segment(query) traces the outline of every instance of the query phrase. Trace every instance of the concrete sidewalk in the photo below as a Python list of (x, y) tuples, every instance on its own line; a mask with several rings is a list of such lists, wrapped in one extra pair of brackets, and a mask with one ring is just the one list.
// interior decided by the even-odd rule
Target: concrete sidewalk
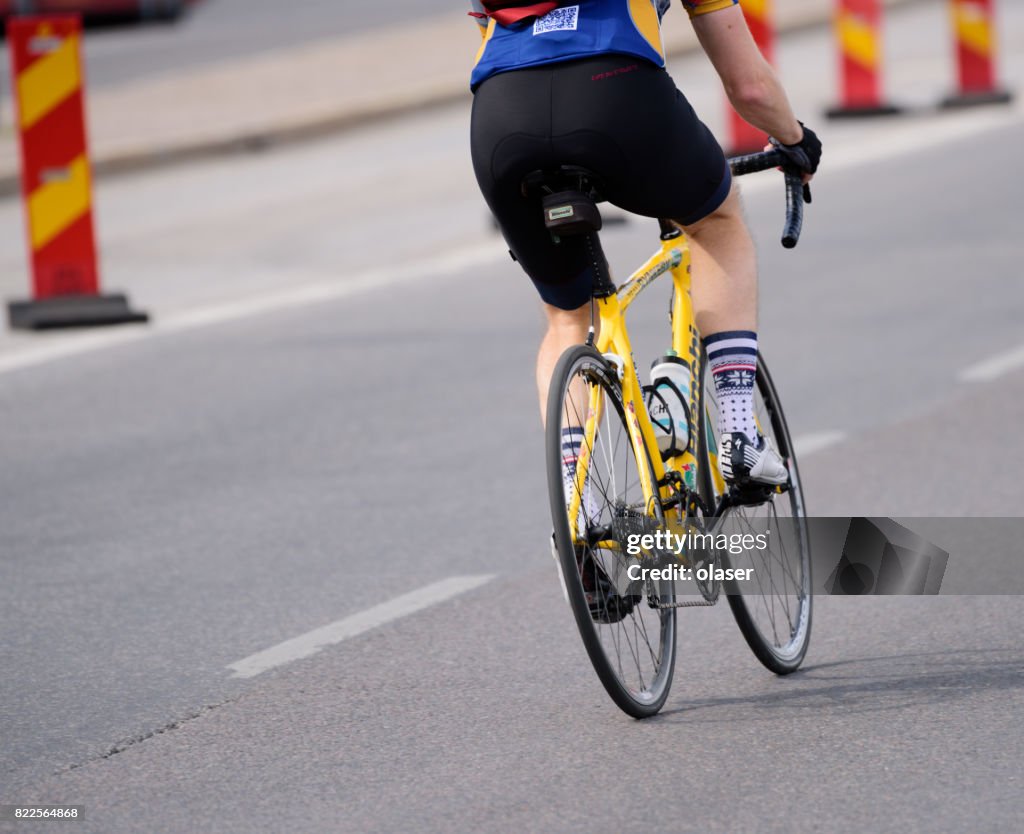
[[(478, 42), (476, 28), (457, 2), (451, 14), (430, 22), (337, 38), (194, 69), (185, 69), (172, 76), (139, 81), (93, 92), (87, 96), (90, 140), (95, 172), (99, 175), (165, 164), (211, 154), (256, 149), (275, 143), (313, 137), (381, 118), (469, 97), (468, 76)], [(833, 0), (778, 0), (777, 27), (785, 32), (829, 21)], [(18, 149), (8, 95), (0, 119), (0, 195), (18, 190)], [(664, 36), (668, 53), (676, 56), (699, 46), (685, 14), (676, 7), (665, 19)], [(923, 0), (885, 0), (890, 6)]]

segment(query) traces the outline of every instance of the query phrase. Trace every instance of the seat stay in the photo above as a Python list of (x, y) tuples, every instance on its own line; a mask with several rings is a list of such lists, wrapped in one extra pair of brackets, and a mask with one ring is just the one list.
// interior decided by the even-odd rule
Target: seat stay
[[(575, 466), (575, 473), (573, 478), (574, 488), (570, 496), (567, 511), (570, 518), (577, 519), (583, 502), (583, 489), (589, 475), (591, 460), (599, 427), (603, 418), (603, 403), (599, 388), (593, 385), (588, 394), (588, 406), (586, 418), (584, 422), (584, 437), (581, 443)], [(571, 531), (574, 545), (580, 543), (577, 526), (573, 525)]]

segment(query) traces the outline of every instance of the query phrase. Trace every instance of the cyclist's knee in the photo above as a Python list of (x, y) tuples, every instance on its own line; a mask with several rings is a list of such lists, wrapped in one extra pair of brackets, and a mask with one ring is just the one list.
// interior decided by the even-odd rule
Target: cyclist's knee
[(555, 330), (573, 328), (579, 328), (581, 324), (589, 325), (591, 317), (591, 305), (589, 301), (580, 307), (570, 310), (563, 309), (546, 303), (543, 306), (549, 328)]
[(728, 195), (721, 205), (708, 215), (697, 222), (682, 227), (691, 238), (697, 239), (708, 234), (720, 234), (731, 226), (741, 231), (746, 229), (739, 192), (734, 183)]

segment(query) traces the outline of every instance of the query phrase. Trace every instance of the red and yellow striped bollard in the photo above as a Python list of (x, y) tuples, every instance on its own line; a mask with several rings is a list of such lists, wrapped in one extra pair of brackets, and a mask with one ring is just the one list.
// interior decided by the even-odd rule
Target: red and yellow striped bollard
[(837, 45), (839, 50), (840, 104), (826, 111), (829, 118), (840, 118), (893, 115), (902, 110), (882, 100), (882, 16), (880, 0), (837, 0), (834, 26)]
[[(741, 5), (747, 24), (756, 43), (769, 63), (774, 63), (774, 48), (775, 36), (772, 0), (741, 0)], [(767, 143), (767, 135), (744, 120), (727, 101), (728, 127), (726, 150), (729, 156), (761, 151)]]
[(21, 149), (21, 177), (34, 291), (34, 300), (11, 302), (9, 309), (11, 328), (28, 329), (146, 321), (148, 316), (131, 310), (124, 295), (100, 295), (92, 207), (91, 171), (85, 130), (83, 76), (80, 52), (81, 26), (78, 16), (10, 18), (7, 28)]
[(992, 103), (1007, 103), (1012, 101), (1012, 95), (997, 84), (995, 66), (995, 25), (993, 0), (950, 0), (950, 10), (955, 42), (955, 48), (958, 72), (958, 92), (942, 101), (943, 107), (958, 107)]

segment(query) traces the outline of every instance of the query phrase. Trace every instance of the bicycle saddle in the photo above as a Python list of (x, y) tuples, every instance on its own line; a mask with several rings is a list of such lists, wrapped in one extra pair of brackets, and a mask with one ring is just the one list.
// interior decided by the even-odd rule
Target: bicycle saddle
[(585, 167), (572, 165), (564, 165), (556, 168), (536, 170), (527, 174), (523, 179), (521, 189), (524, 197), (549, 195), (561, 191), (579, 191), (597, 202), (605, 202), (602, 190), (603, 183), (599, 176)]
[(561, 236), (581, 235), (599, 231), (602, 227), (602, 218), (596, 202), (603, 200), (600, 189), (600, 178), (588, 169), (578, 166), (565, 165), (555, 169), (533, 171), (525, 176), (522, 183), (523, 197), (541, 196), (545, 226), (556, 239)]

